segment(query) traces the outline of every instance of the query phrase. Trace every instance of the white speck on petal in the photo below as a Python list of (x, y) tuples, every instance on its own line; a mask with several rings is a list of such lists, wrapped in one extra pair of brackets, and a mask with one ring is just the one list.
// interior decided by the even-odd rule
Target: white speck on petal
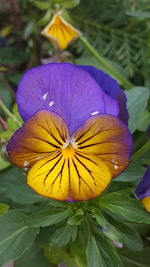
[(119, 168), (118, 165), (114, 165), (114, 169), (117, 170)]
[(112, 163), (117, 164), (119, 163), (115, 160), (113, 159), (112, 159)]
[(29, 162), (25, 160), (23, 164), (24, 168), (25, 167), (29, 165)]
[(50, 101), (49, 105), (50, 107), (54, 105), (54, 101)]
[(45, 93), (42, 97), (44, 101), (45, 101), (48, 95), (48, 91), (47, 93)]
[(99, 114), (99, 111), (95, 111), (91, 113), (91, 115), (95, 115)]

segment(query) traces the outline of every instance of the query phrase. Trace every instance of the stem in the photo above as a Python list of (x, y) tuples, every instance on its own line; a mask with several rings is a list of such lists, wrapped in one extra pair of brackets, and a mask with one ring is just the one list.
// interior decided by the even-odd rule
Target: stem
[(145, 152), (150, 149), (150, 140), (147, 142), (136, 152), (134, 154), (132, 157), (132, 160), (135, 161), (138, 159), (139, 159), (140, 156)]
[(80, 36), (80, 40), (84, 45), (90, 52), (99, 62), (102, 65), (108, 70), (111, 75), (115, 78), (123, 85), (125, 85), (126, 89), (130, 89), (135, 86), (131, 83), (116, 70), (103, 56), (99, 54), (91, 44), (82, 36)]
[(5, 130), (9, 130), (7, 123), (5, 122), (1, 116), (0, 117), (0, 123), (4, 131)]
[(0, 107), (6, 115), (14, 120), (19, 127), (22, 125), (20, 121), (16, 118), (16, 116), (12, 114), (2, 101), (0, 98)]

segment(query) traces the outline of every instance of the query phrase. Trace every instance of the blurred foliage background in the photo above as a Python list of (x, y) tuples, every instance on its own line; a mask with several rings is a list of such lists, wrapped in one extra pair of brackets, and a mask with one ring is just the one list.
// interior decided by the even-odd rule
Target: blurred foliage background
[[(87, 234), (86, 229), (82, 223), (83, 215), (80, 205), (75, 206), (75, 215), (70, 213), (73, 223), (66, 226), (66, 222), (60, 223), (61, 219), (56, 220), (51, 217), (52, 222), (57, 224), (56, 235), (52, 235), (54, 226), (47, 222), (33, 245), (32, 242), (38, 231), (36, 227), (43, 227), (43, 221), (37, 216), (37, 225), (31, 217), (30, 231), (14, 240), (10, 235), (14, 230), (6, 227), (6, 239), (10, 241), (1, 247), (5, 239), (2, 226), (7, 222), (15, 226), (18, 234), (18, 227), (22, 223), (22, 229), (26, 229), (24, 225), (24, 213), (17, 214), (13, 209), (22, 209), (28, 213), (37, 212), (46, 209), (61, 209), (60, 218), (66, 207), (64, 203), (46, 201), (26, 186), (25, 177), (16, 167), (12, 167), (8, 161), (4, 160), (4, 153), (5, 147), (12, 133), (18, 128), (19, 124), (14, 120), (13, 115), (21, 122), (15, 102), (15, 93), (19, 82), (24, 72), (32, 67), (50, 62), (58, 62), (69, 61), (75, 64), (92, 65), (109, 73), (109, 69), (98, 61), (79, 38), (64, 51), (57, 51), (49, 41), (40, 34), (42, 30), (50, 20), (54, 9), (60, 9), (65, 19), (81, 31), (83, 35), (100, 55), (119, 73), (134, 86), (128, 89), (124, 83), (119, 84), (126, 92), (130, 117), (129, 122), (129, 128), (133, 134), (134, 144), (134, 151), (131, 166), (113, 182), (108, 190), (118, 210), (117, 215), (111, 217), (113, 209), (108, 213), (104, 214), (108, 220), (110, 228), (103, 229), (106, 239), (101, 238), (97, 246), (95, 237), (91, 236), (87, 248), (87, 255), (89, 262), (93, 251), (93, 266), (89, 263), (88, 267), (102, 266), (107, 267), (134, 267), (138, 266), (148, 267), (150, 260), (150, 250), (149, 246), (150, 236), (148, 217), (138, 204), (133, 203), (133, 191), (145, 172), (145, 167), (150, 164), (150, 145), (148, 128), (150, 124), (150, 102), (149, 98), (150, 76), (150, 1), (145, 0), (44, 0), (0, 0), (0, 98), (12, 113), (11, 117), (6, 115), (4, 111), (0, 110), (0, 188), (0, 213), (4, 213), (10, 208), (14, 213), (7, 214), (0, 218), (0, 259), (0, 266), (10, 258), (16, 259), (20, 257), (16, 262), (16, 267), (32, 266), (41, 267), (56, 266), (63, 261), (69, 266), (86, 267), (87, 265), (82, 236), (77, 239), (76, 243), (70, 243), (76, 235), (78, 226), (85, 237)], [(99, 223), (103, 224), (103, 217), (93, 208), (96, 203), (81, 208), (90, 211)], [(107, 239), (126, 243), (121, 252), (116, 252)], [(120, 221), (119, 205), (122, 206), (121, 217), (124, 213), (124, 222)], [(46, 220), (48, 215), (44, 213), (41, 218)], [(114, 195), (118, 189), (121, 195)], [(119, 262), (119, 256), (122, 260), (124, 265)], [(120, 233), (124, 235), (124, 239), (120, 238)], [(46, 242), (49, 235), (50, 243)], [(15, 243), (14, 250), (10, 247)], [(23, 222), (18, 221), (21, 216)], [(104, 242), (104, 249), (100, 244)], [(118, 222), (114, 222), (117, 216)], [(108, 251), (109, 256), (104, 253)], [(127, 195), (131, 196), (130, 200)], [(69, 247), (65, 246), (69, 243)]]

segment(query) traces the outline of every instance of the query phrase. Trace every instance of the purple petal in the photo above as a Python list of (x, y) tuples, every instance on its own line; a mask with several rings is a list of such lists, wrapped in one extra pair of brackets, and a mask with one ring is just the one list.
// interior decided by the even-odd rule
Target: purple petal
[(127, 103), (127, 99), (125, 94), (123, 90), (121, 88), (117, 98), (119, 105), (119, 111), (120, 109), (118, 117), (126, 124), (128, 125), (128, 122), (129, 116), (126, 103)]
[[(119, 113), (118, 117), (124, 122), (127, 124), (128, 123), (128, 119), (129, 117), (126, 105), (127, 100), (124, 92), (119, 86), (117, 82), (117, 81), (112, 78), (107, 74), (102, 71), (91, 66), (78, 66), (82, 69), (86, 70), (96, 81), (105, 93), (110, 96), (114, 99), (119, 103)], [(109, 103), (105, 102), (107, 103), (109, 107)], [(111, 114), (113, 114), (112, 112)]]
[(136, 191), (135, 192), (138, 198), (141, 199), (142, 199), (146, 197), (150, 196), (150, 165), (149, 165), (146, 171), (142, 180), (137, 187)]
[(74, 65), (67, 63), (52, 63), (46, 65), (40, 66), (32, 69), (25, 74), (20, 82), (17, 94), (17, 100), (19, 111), (21, 116), (24, 120), (28, 120), (34, 113), (41, 109), (45, 109), (50, 111), (55, 112), (59, 115), (65, 120), (67, 124), (71, 134), (81, 125), (85, 122), (87, 118), (93, 115), (104, 113), (109, 113), (116, 116), (119, 114), (118, 103), (113, 99), (105, 94), (98, 84), (88, 72)]

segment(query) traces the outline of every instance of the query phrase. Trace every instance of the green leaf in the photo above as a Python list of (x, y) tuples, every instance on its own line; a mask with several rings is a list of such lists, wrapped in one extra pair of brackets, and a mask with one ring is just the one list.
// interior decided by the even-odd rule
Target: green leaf
[(130, 165), (122, 174), (117, 177), (117, 179), (114, 179), (113, 182), (132, 182), (136, 180), (137, 181), (138, 181), (142, 178), (144, 174), (146, 169), (142, 166), (137, 164), (130, 164)]
[(95, 212), (94, 210), (93, 215), (94, 215), (97, 222), (99, 224), (102, 226), (105, 226), (106, 224), (106, 220), (101, 211), (97, 208), (95, 208)]
[(120, 267), (120, 263), (121, 263), (120, 259), (113, 244), (112, 244), (108, 238), (101, 234), (98, 237), (97, 235), (95, 236), (90, 233), (89, 236), (86, 253), (87, 253), (87, 263), (88, 261), (87, 267), (108, 267), (106, 266), (113, 267)]
[(6, 197), (13, 200), (14, 202), (22, 204), (31, 204), (36, 203), (41, 201), (46, 198), (41, 196), (34, 192), (31, 188), (26, 185), (26, 180), (25, 176), (21, 170), (15, 167), (10, 167), (0, 172), (2, 173), (0, 175), (1, 176), (0, 183), (0, 187), (4, 188), (3, 189), (3, 193), (5, 196)]
[(23, 74), (24, 73), (16, 72), (12, 71), (14, 72), (9, 72), (5, 75), (8, 81), (14, 85), (16, 85), (17, 86), (19, 82), (20, 81)]
[(44, 258), (44, 254), (40, 246), (39, 245), (34, 243), (23, 255), (19, 259), (15, 261), (15, 267), (47, 267), (52, 267), (45, 257)]
[(0, 216), (0, 266), (1, 266), (6, 262), (11, 259), (14, 260), (20, 257), (32, 244), (38, 232), (38, 229), (33, 229), (29, 227), (25, 224), (24, 220), (26, 216), (23, 211), (19, 210), (13, 210), (9, 211), (5, 214)]
[(60, 264), (58, 263), (63, 262), (64, 255), (65, 251), (60, 249), (58, 250), (50, 250), (50, 248), (48, 244), (43, 244), (42, 246), (44, 250), (45, 257), (47, 258), (49, 262), (55, 264)]
[(102, 235), (97, 236), (98, 243), (98, 247), (103, 259), (103, 262), (106, 264), (103, 266), (109, 267), (107, 266), (112, 267), (120, 267), (121, 261), (119, 256), (116, 251), (114, 244), (105, 236), (101, 234)]
[(104, 263), (101, 255), (99, 249), (97, 242), (95, 238), (92, 234), (93, 233), (89, 233), (89, 235), (87, 247), (86, 251), (87, 257), (87, 267), (104, 267), (104, 266), (106, 267), (105, 263)]
[(50, 1), (46, 2), (40, 1), (35, 1), (33, 2), (35, 6), (42, 10), (48, 10), (46, 9), (50, 8), (51, 4)]
[(77, 6), (78, 4), (79, 6), (80, 0), (62, 0), (62, 4), (64, 7), (70, 9), (68, 8), (73, 8)]
[(1, 64), (5, 65), (3, 66), (12, 65), (18, 65), (24, 62), (28, 59), (28, 54), (24, 51), (18, 50), (18, 48), (12, 47), (5, 47), (0, 49), (0, 60)]
[(74, 215), (67, 220), (67, 223), (70, 225), (80, 225), (82, 221), (84, 212), (83, 211), (82, 209), (77, 209), (75, 213), (75, 215)]
[(102, 230), (105, 236), (106, 236), (113, 241), (120, 242), (118, 243), (123, 243), (123, 237), (118, 229), (114, 226), (108, 223), (107, 222), (107, 226), (102, 228), (104, 229)]
[(150, 12), (146, 12), (136, 11), (127, 11), (126, 14), (133, 17), (137, 17), (143, 19), (150, 18)]
[(0, 214), (4, 214), (7, 210), (8, 212), (9, 206), (8, 204), (0, 203)]
[(129, 196), (122, 193), (117, 193), (113, 192), (115, 193), (109, 193), (104, 195), (100, 197), (100, 206), (110, 211), (114, 214), (120, 215), (122, 217), (127, 221), (143, 223), (142, 222), (149, 224), (150, 224), (150, 218), (149, 213), (145, 211), (140, 202), (140, 201), (129, 197)]
[[(83, 240), (81, 236), (82, 235), (78, 235), (78, 237), (75, 242), (71, 242), (68, 247), (69, 247), (70, 255), (74, 260), (75, 264), (74, 263), (73, 267), (75, 266), (82, 267), (87, 267), (87, 261), (86, 256), (85, 245)], [(66, 256), (65, 259), (64, 258), (65, 263), (69, 265), (68, 260), (66, 262)]]
[(102, 213), (101, 210), (95, 207), (91, 206), (86, 206), (88, 207), (85, 206), (84, 208), (89, 211), (93, 214), (98, 224), (102, 226), (106, 226), (106, 222), (107, 223), (105, 218)]
[(10, 166), (10, 162), (4, 161), (0, 155), (0, 171), (9, 167)]
[(48, 202), (48, 204), (51, 204), (49, 205), (55, 207), (60, 208), (64, 208), (64, 209), (69, 207), (69, 203), (55, 200), (53, 199), (49, 199)]
[(121, 231), (124, 241), (123, 243), (129, 248), (129, 249), (137, 251), (141, 251), (143, 248), (143, 244), (142, 240), (140, 236), (134, 229), (135, 228), (133, 228), (127, 224), (122, 222), (117, 222), (119, 223), (115, 226)]
[(129, 114), (129, 129), (130, 129), (132, 133), (138, 128), (139, 119), (142, 117), (145, 112), (147, 104), (147, 103), (149, 96), (149, 89), (145, 87), (135, 87), (128, 91), (126, 91), (127, 101), (127, 106)]
[(66, 224), (64, 224), (57, 229), (54, 232), (51, 236), (49, 241), (50, 243), (50, 248), (53, 249), (57, 249), (61, 248), (65, 246), (71, 241), (75, 241), (77, 237), (78, 229), (78, 227), (77, 226), (73, 226)]
[(143, 248), (143, 242), (140, 236), (137, 231), (133, 228), (131, 224), (130, 225), (120, 220), (116, 220), (116, 219), (115, 215), (114, 217), (112, 217), (115, 219), (110, 221), (116, 229), (118, 231), (119, 231), (122, 237), (122, 242), (124, 247), (124, 245), (127, 247), (132, 250), (139, 251), (141, 251)]
[(25, 204), (32, 204), (37, 203), (44, 200), (44, 197), (43, 197), (35, 192), (28, 186), (25, 184), (19, 185), (8, 185), (8, 188), (10, 188), (10, 191), (8, 193), (9, 197), (16, 203)]
[(125, 265), (123, 266), (132, 267), (147, 267), (149, 266), (150, 258), (150, 249), (149, 247), (145, 247), (143, 251), (138, 252), (134, 252), (130, 250), (125, 249), (120, 251), (122, 260)]
[(44, 227), (48, 226), (53, 225), (62, 221), (63, 221), (68, 218), (71, 212), (70, 208), (66, 209), (67, 210), (58, 209), (54, 209), (50, 208), (52, 209), (43, 210), (38, 212), (36, 212), (26, 217), (26, 221), (27, 225), (34, 227), (38, 227), (39, 226)]
[(41, 26), (49, 22), (49, 21), (51, 17), (51, 11), (52, 10), (48, 9), (44, 16), (38, 21), (37, 20), (37, 24), (36, 22), (37, 26)]
[(136, 128), (140, 131), (147, 131), (148, 127), (150, 123), (150, 112), (149, 112), (146, 110), (143, 115), (144, 116), (141, 116), (138, 122), (138, 127)]

